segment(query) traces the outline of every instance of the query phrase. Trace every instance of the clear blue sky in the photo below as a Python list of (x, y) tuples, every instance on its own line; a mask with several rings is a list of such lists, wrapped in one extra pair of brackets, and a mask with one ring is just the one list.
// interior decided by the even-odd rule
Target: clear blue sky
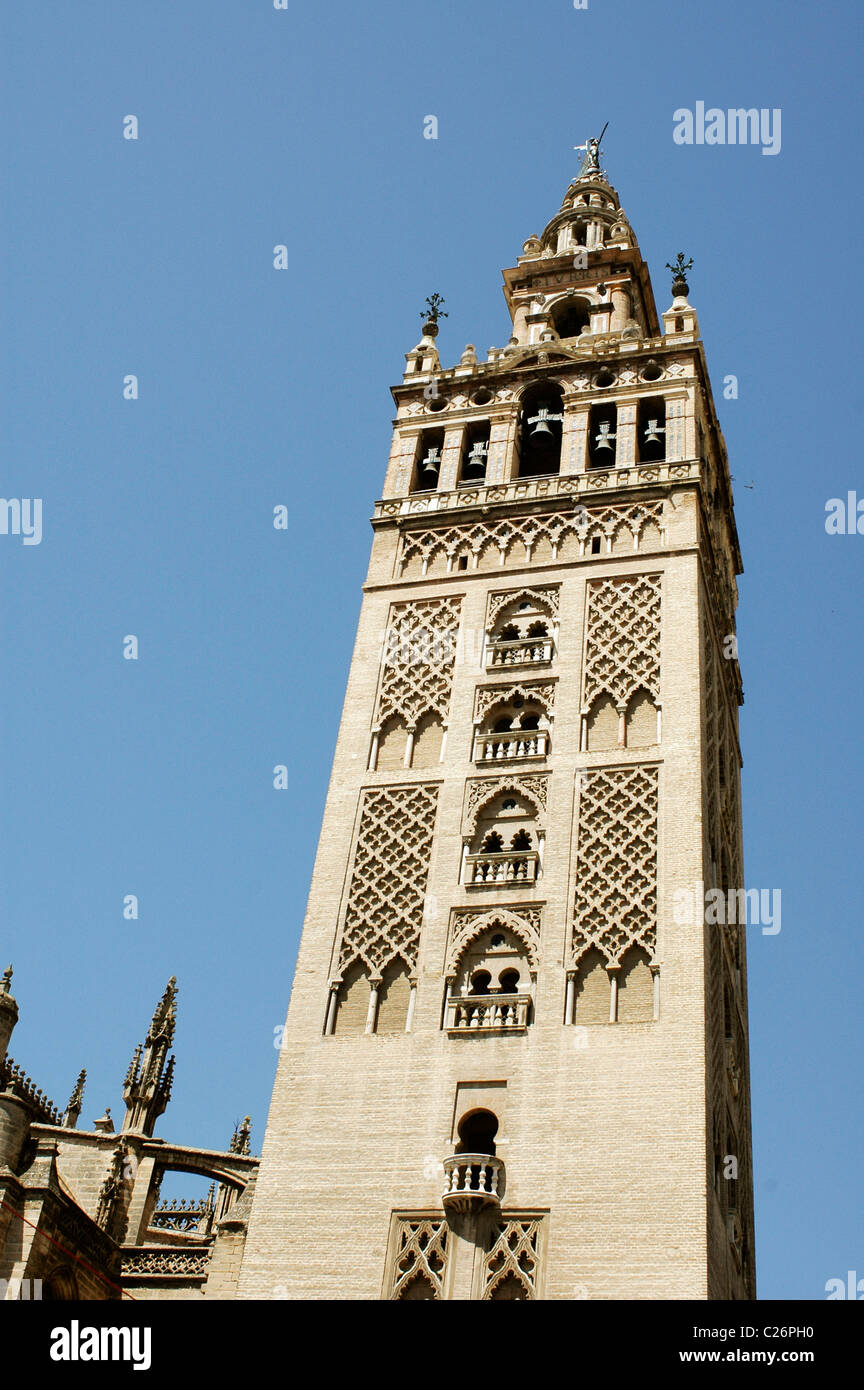
[[(12, 1053), (62, 1105), (82, 1064), (89, 1069), (83, 1124), (110, 1106), (119, 1120), (123, 1071), (170, 973), (180, 978), (177, 1089), (160, 1133), (221, 1148), (247, 1110), (260, 1146), (274, 1069), (273, 1030), (284, 1018), (371, 536), (367, 518), (380, 491), (390, 433), (391, 397), (429, 292), (448, 299), (439, 345), (448, 364), (470, 340), (482, 351), (510, 335), (499, 273), (555, 212), (578, 160), (571, 148), (609, 120), (604, 159), (650, 265), (661, 309), (669, 302), (665, 263), (683, 248), (696, 262), (690, 281), (713, 376), (738, 375), (740, 399), (718, 402), (732, 462), (745, 567), (740, 613), (747, 883), (783, 891), (781, 935), (748, 931), (760, 1296), (823, 1299), (826, 1279), (864, 1268), (860, 1210), (861, 606), (864, 536), (826, 536), (825, 500), (864, 487), (860, 374), (860, 17), (854, 4), (593, 0), (580, 12), (568, 0), (302, 5), (276, 12), (270, 0), (80, 0), (2, 8), (3, 494), (44, 499), (42, 544), (2, 535), (2, 785), (0, 966), (11, 956), (22, 1015)], [(782, 151), (674, 144), (672, 112), (696, 105), (782, 109)], [(272, 790), (274, 764), (290, 765), (291, 790)], [(272, 530), (272, 507), (290, 507), (290, 532)], [(289, 246), (292, 269), (272, 269), (274, 244)], [(140, 660), (122, 660), (122, 638), (138, 635)], [(140, 117), (139, 141), (121, 138), (126, 114)], [(139, 375), (140, 399), (122, 399), (125, 374)], [(139, 921), (123, 920), (126, 893), (140, 897)], [(424, 115), (439, 117), (439, 140), (423, 140)]]

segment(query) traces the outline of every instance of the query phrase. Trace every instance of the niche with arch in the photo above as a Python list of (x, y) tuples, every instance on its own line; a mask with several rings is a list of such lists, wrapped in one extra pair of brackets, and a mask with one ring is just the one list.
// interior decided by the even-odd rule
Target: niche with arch
[(498, 921), (483, 929), (464, 947), (457, 964), (455, 976), (448, 983), (445, 1024), (449, 1031), (510, 1031), (526, 1028), (531, 1022), (532, 996), (535, 974), (527, 944), (520, 934), (505, 922)]
[(552, 603), (541, 594), (523, 593), (516, 596), (498, 610), (493, 624), (487, 632), (486, 657), (487, 669), (548, 665), (555, 655), (556, 624)]
[(498, 793), (480, 810), (473, 835), (466, 844), (464, 883), (472, 886), (522, 885), (534, 882), (539, 873), (542, 832), (538, 827), (536, 809), (529, 799), (515, 790)]
[(552, 305), (551, 316), (553, 325), (560, 339), (575, 338), (590, 328), (591, 306), (587, 299), (575, 296), (566, 296)]
[(490, 708), (475, 734), (474, 747), (474, 761), (481, 763), (545, 758), (549, 748), (549, 718), (546, 706), (541, 699), (518, 695), (505, 697)]

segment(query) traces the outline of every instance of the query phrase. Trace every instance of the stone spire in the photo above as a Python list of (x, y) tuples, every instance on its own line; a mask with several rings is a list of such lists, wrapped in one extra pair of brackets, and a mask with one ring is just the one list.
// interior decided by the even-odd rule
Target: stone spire
[(524, 242), (516, 267), (504, 271), (504, 292), (513, 322), (513, 334), (507, 352), (540, 345), (548, 355), (549, 345), (564, 339), (571, 349), (593, 354), (624, 342), (658, 335), (660, 329), (648, 271), (642, 259), (635, 234), (600, 161), (600, 137), (575, 148), (586, 151), (578, 173), (568, 186), (561, 207), (539, 236), (533, 235)]
[(123, 1131), (134, 1131), (149, 1136), (153, 1134), (156, 1120), (164, 1111), (170, 1098), (174, 1068), (174, 1056), (168, 1056), (173, 1040), (176, 1021), (176, 977), (172, 976), (156, 1009), (143, 1047), (139, 1044), (136, 1048), (124, 1082), (123, 1095), (126, 1106), (126, 1114), (122, 1127)]

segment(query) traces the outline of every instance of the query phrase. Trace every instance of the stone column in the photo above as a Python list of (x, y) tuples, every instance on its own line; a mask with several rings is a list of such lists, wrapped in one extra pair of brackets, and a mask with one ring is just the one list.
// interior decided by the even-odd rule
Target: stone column
[(442, 453), (442, 462), (439, 474), (438, 485), (439, 490), (449, 491), (456, 488), (458, 479), (458, 473), (464, 430), (464, 426), (460, 425), (446, 428)]
[(616, 467), (630, 467), (636, 462), (637, 456), (637, 407), (636, 402), (618, 405), (617, 418)]

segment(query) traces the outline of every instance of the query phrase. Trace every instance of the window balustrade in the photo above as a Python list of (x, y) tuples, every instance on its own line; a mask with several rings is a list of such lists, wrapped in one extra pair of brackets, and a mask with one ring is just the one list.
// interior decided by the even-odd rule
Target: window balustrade
[(528, 1024), (531, 994), (496, 994), (488, 993), (483, 995), (453, 996), (447, 1001), (445, 1028), (452, 1031), (492, 1030), (505, 1031), (524, 1029)]
[(442, 1199), (443, 1205), (461, 1211), (468, 1211), (485, 1206), (500, 1206), (503, 1171), (502, 1160), (487, 1154), (472, 1154), (462, 1153), (444, 1159), (444, 1188)]
[(514, 640), (498, 641), (491, 644), (487, 652), (487, 669), (546, 664), (551, 662), (554, 654), (553, 643), (551, 637), (540, 637)]
[(544, 758), (548, 751), (548, 731), (544, 729), (532, 729), (530, 730), (515, 730), (508, 732), (479, 733), (475, 734), (474, 755), (474, 762), (485, 763), (530, 758)]
[(469, 885), (500, 884), (517, 883), (521, 884), (534, 882), (537, 876), (538, 856), (534, 851), (483, 853), (468, 856), (466, 862), (466, 880)]

